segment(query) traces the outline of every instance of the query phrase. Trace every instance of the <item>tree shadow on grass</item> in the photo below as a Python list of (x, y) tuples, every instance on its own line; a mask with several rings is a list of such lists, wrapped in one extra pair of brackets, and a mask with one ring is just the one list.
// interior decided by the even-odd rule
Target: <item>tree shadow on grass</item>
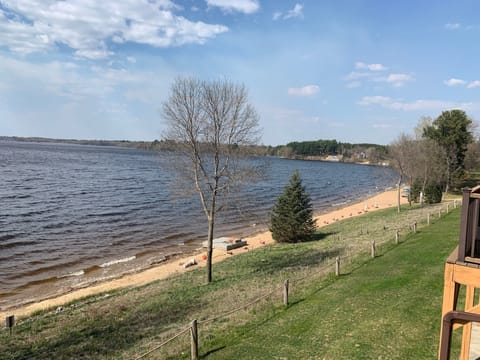
[(310, 242), (319, 241), (324, 239), (329, 236), (334, 235), (335, 235), (339, 232), (325, 232), (327, 233), (320, 232), (316, 232), (312, 237), (312, 238), (304, 242)]

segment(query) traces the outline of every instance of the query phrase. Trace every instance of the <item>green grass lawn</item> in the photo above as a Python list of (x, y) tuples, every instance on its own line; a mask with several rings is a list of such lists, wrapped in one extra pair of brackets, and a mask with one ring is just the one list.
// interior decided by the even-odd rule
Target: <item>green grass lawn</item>
[(295, 298), (291, 306), (268, 317), (258, 318), (216, 339), (204, 347), (204, 353), (208, 353), (207, 359), (433, 359), (437, 356), (443, 285), (444, 261), (458, 241), (459, 212), (457, 211), (436, 224), (424, 229), (415, 235), (411, 235), (406, 242), (380, 256), (357, 267), (349, 273), (336, 280), (312, 285), (304, 296)]
[[(399, 216), (393, 209), (372, 213), (333, 224), (322, 229), (316, 241), (298, 244), (278, 244), (230, 258), (214, 266), (214, 283), (204, 286), (204, 270), (200, 269), (141, 287), (111, 292), (108, 297), (100, 296), (80, 300), (68, 306), (60, 313), (41, 313), (20, 323), (11, 337), (6, 331), (0, 331), (0, 359), (43, 359), (48, 358), (131, 359), (149, 350), (187, 326), (192, 319), (204, 320), (223, 313), (271, 292), (271, 296), (242, 311), (199, 326), (200, 354), (206, 359), (435, 359), (439, 334), (444, 262), (456, 244), (459, 227), (459, 209), (440, 219), (432, 217), (433, 225), (427, 227), (425, 223), (426, 213), (438, 214), (438, 208), (405, 208)], [(189, 338), (187, 333), (153, 354), (148, 359), (189, 358)], [(281, 305), (281, 285), (286, 278), (291, 280), (291, 305), (287, 308)], [(350, 261), (342, 260), (342, 275), (336, 279), (332, 274), (331, 258), (349, 256)], [(379, 247), (377, 259), (368, 259), (371, 240), (386, 244)], [(408, 235), (407, 228), (415, 220), (420, 225), (417, 234)], [(399, 228), (402, 236), (400, 245), (393, 245), (394, 233)]]

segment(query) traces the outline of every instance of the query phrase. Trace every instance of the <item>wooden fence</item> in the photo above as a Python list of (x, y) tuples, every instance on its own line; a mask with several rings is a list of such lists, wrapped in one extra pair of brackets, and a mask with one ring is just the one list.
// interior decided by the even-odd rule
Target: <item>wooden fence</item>
[[(235, 313), (246, 309), (254, 305), (267, 298), (280, 294), (282, 303), (287, 307), (289, 303), (289, 293), (292, 283), (298, 284), (314, 275), (325, 274), (330, 269), (337, 276), (341, 276), (341, 264), (347, 261), (351, 261), (366, 250), (362, 250), (342, 257), (338, 256), (328, 260), (325, 264), (317, 269), (314, 273), (310, 273), (306, 276), (295, 280), (287, 279), (280, 285), (276, 287), (272, 290), (249, 302), (229, 311), (201, 321), (194, 319), (189, 324), (172, 336), (146, 352), (136, 357), (135, 360), (143, 359), (165, 346), (182, 335), (190, 333), (190, 352), (192, 360), (197, 360), (199, 356), (199, 340), (198, 327), (223, 318), (228, 317)], [(392, 242), (396, 245), (400, 244), (401, 235), (416, 234), (420, 224), (430, 225), (433, 219), (439, 219), (444, 214), (448, 214), (451, 207), (456, 208), (461, 203), (455, 200), (449, 203), (444, 203), (439, 206), (437, 211), (427, 212), (425, 219), (417, 219), (410, 223), (406, 228), (400, 229), (394, 229), (392, 236), (381, 242), (372, 241), (369, 245), (368, 252), (373, 260), (378, 254), (378, 250), (383, 246)], [(370, 234), (368, 229), (366, 229), (367, 234)]]

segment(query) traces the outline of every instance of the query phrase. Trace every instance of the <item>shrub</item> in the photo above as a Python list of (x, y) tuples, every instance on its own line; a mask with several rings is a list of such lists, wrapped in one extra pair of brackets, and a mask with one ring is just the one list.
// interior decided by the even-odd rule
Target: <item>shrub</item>
[(295, 171), (284, 191), (278, 198), (272, 210), (271, 217), (270, 229), (273, 239), (279, 242), (289, 242), (293, 243), (310, 240), (315, 232), (316, 227), (315, 220), (313, 220), (313, 209), (310, 197), (303, 186), (299, 173)]
[(419, 202), (420, 198), (420, 194), (422, 190), (422, 183), (420, 179), (416, 179), (411, 186), (409, 194), (409, 201), (418, 202)]
[(438, 183), (435, 183), (431, 182), (426, 185), (425, 190), (425, 202), (429, 204), (438, 203), (440, 203), (442, 199), (442, 185)]

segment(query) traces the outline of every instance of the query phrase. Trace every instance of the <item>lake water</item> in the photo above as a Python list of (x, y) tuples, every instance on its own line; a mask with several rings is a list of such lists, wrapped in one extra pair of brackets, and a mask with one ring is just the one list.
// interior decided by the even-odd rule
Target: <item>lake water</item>
[[(167, 165), (169, 153), (124, 148), (61, 144), (0, 141), (0, 309), (54, 295), (100, 280), (148, 267), (161, 261), (168, 255), (194, 251), (207, 236), (206, 221), (197, 197), (183, 198), (174, 195), (174, 179)], [(280, 159), (269, 159), (266, 178), (243, 190), (240, 201), (218, 219), (215, 233), (216, 237), (227, 235), (246, 236), (266, 227), (269, 211), (293, 172), (298, 170), (311, 197), (317, 213), (381, 192), (394, 184), (394, 174), (390, 169), (363, 165)]]

